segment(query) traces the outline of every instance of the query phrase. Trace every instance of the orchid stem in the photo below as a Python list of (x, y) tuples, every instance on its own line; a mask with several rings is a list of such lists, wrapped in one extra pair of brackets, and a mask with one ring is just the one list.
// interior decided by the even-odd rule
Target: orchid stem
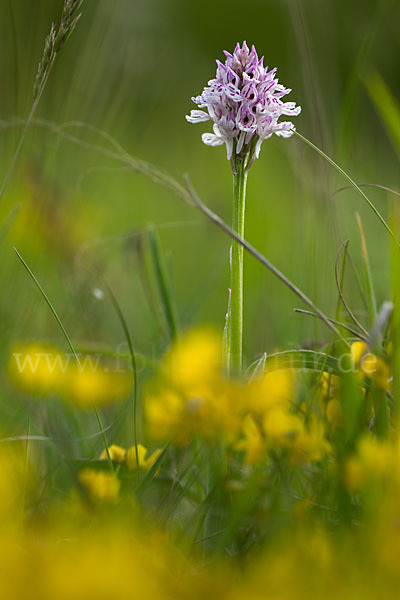
[[(231, 294), (229, 319), (230, 329), (228, 354), (230, 359), (229, 369), (230, 373), (239, 375), (242, 367), (243, 312), (243, 248), (237, 241), (233, 241), (232, 247), (231, 270)], [(247, 176), (244, 159), (236, 157), (235, 164), (235, 170), (233, 178), (233, 201), (232, 228), (242, 240), (244, 236), (245, 212), (245, 201)]]

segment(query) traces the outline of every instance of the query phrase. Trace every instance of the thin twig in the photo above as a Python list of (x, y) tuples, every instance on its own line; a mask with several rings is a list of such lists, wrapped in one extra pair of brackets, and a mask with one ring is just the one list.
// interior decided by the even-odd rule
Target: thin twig
[[(400, 197), (400, 192), (399, 192), (388, 187), (380, 184), (368, 183), (361, 183), (357, 185), (360, 187), (372, 187), (384, 190), (396, 196)], [(344, 191), (348, 190), (352, 188), (352, 186), (343, 186), (335, 191), (332, 195), (335, 195), (343, 191)]]
[(340, 247), (337, 256), (335, 264), (335, 277), (337, 289), (340, 297), (342, 301), (344, 307), (349, 316), (357, 326), (364, 335), (364, 336), (368, 338), (368, 332), (358, 320), (353, 313), (347, 303), (344, 297), (339, 280), (338, 273), (338, 263), (341, 251), (344, 248), (348, 245), (349, 240), (346, 240)]
[(348, 343), (335, 326), (318, 307), (315, 306), (311, 299), (307, 296), (264, 256), (259, 252), (248, 242), (235, 233), (233, 230), (223, 219), (204, 204), (197, 195), (192, 186), (187, 174), (184, 177), (188, 191), (192, 199), (195, 206), (206, 216), (232, 238), (244, 247), (248, 252), (268, 269), (279, 279), (322, 319), (328, 328), (332, 331), (348, 346)]
[(359, 186), (339, 165), (319, 148), (304, 136), (298, 132), (293, 128), (291, 131), (298, 137), (322, 156), (326, 160), (346, 179), (347, 179), (353, 188), (358, 191), (368, 205), (375, 214), (385, 228), (389, 234), (393, 239), (398, 247), (400, 247), (400, 242), (395, 234), (383, 217), (374, 205), (369, 199)]
[[(327, 317), (331, 323), (346, 330), (358, 338), (368, 342), (368, 337), (365, 336), (358, 331), (343, 323), (334, 319)], [(322, 318), (318, 314), (313, 312), (302, 309), (296, 308), (295, 307), (294, 312), (319, 318)]]

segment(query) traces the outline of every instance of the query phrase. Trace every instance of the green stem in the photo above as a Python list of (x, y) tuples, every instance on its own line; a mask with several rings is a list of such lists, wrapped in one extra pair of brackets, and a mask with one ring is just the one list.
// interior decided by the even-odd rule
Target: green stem
[[(236, 240), (232, 244), (231, 275), (230, 323), (229, 350), (229, 356), (230, 372), (240, 374), (242, 366), (242, 348), (243, 326), (243, 247)], [(245, 160), (240, 158), (236, 158), (236, 172), (234, 173), (233, 200), (232, 229), (243, 239), (244, 235), (245, 213), (245, 201), (247, 174), (245, 170)]]

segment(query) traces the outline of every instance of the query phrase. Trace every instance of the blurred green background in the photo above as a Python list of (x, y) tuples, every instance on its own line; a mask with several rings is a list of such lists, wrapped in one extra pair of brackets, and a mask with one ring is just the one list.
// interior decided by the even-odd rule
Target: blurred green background
[[(129, 153), (164, 168), (179, 179), (188, 172), (201, 198), (228, 221), (231, 209), (231, 172), (223, 148), (207, 148), (199, 139), (208, 124), (192, 126), (183, 118), (194, 106), (191, 101), (215, 73), (215, 58), (222, 59), (224, 49), (232, 51), (237, 41), (252, 42), (270, 67), (277, 66), (281, 82), (294, 90), (288, 98), (303, 106), (296, 128), (336, 160), (358, 182), (376, 183), (400, 189), (399, 153), (367, 91), (366, 83), (378, 72), (396, 98), (400, 98), (400, 3), (396, 0), (302, 0), (205, 1), (199, 4), (181, 0), (84, 0), (82, 19), (58, 58), (35, 117), (57, 123), (84, 122), (116, 138)], [(128, 171), (100, 153), (64, 140), (41, 124), (34, 124), (29, 132), (23, 150), (0, 205), (1, 224), (9, 217), (10, 228), (0, 247), (0, 321), (2, 369), (5, 374), (8, 353), (15, 341), (36, 339), (64, 343), (56, 322), (11, 248), (16, 246), (48, 292), (74, 343), (117, 346), (125, 339), (108, 297), (98, 300), (93, 292), (103, 286), (97, 270), (105, 275), (122, 307), (139, 352), (150, 355), (161, 351), (168, 343), (145, 288), (140, 240), (149, 223), (158, 226), (182, 328), (205, 322), (223, 327), (227, 301), (229, 240), (197, 212), (140, 175)], [(334, 317), (336, 302), (334, 264), (340, 243), (349, 238), (352, 258), (362, 277), (360, 242), (354, 212), (359, 211), (365, 229), (378, 303), (390, 297), (390, 243), (383, 227), (355, 191), (334, 192), (346, 184), (330, 166), (300, 140), (275, 137), (263, 144), (261, 156), (249, 173), (246, 237), (325, 311)], [(3, 182), (23, 127), (13, 119), (26, 117), (32, 103), (33, 82), (51, 21), (59, 22), (62, 0), (0, 0), (0, 175)], [(245, 353), (248, 363), (264, 351), (308, 345), (317, 346), (330, 338), (324, 326), (292, 311), (301, 302), (250, 256), (245, 259)], [(12, 389), (5, 375), (2, 385), (5, 429), (17, 422)], [(344, 283), (347, 299), (362, 320), (365, 310), (351, 270)], [(388, 219), (396, 200), (380, 189), (368, 188), (368, 196)], [(104, 136), (76, 127), (70, 130), (86, 143), (111, 147)]]

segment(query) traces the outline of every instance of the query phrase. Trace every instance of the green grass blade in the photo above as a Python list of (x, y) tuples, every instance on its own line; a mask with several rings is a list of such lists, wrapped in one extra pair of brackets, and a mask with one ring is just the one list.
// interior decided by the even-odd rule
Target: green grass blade
[(178, 326), (177, 313), (173, 298), (172, 292), (162, 251), (158, 233), (154, 228), (149, 228), (149, 236), (150, 246), (154, 269), (159, 293), (170, 334), (172, 340), (176, 339), (178, 334)]
[(359, 230), (361, 242), (362, 256), (364, 266), (365, 274), (366, 286), (369, 312), (370, 328), (375, 321), (377, 314), (377, 306), (371, 271), (367, 249), (366, 241), (362, 224), (361, 219), (358, 213), (356, 213), (357, 226)]
[(104, 284), (107, 290), (123, 330), (128, 344), (133, 372), (134, 385), (133, 398), (133, 418), (134, 440), (137, 474), (139, 481), (140, 479), (140, 472), (138, 451), (137, 432), (137, 386), (138, 382), (136, 356), (132, 338), (125, 318), (121, 308), (113, 291), (106, 280), (102, 278)]
[[(70, 338), (59, 316), (46, 293), (36, 277), (26, 262), (16, 248), (14, 246), (14, 250), (22, 264), (34, 282), (50, 309), (55, 319), (58, 324), (69, 347), (79, 366), (80, 363), (79, 358), (77, 354)], [(109, 464), (111, 470), (114, 470), (113, 464), (110, 455), (107, 441), (99, 412), (95, 406), (94, 411), (99, 428), (100, 433), (101, 432), (103, 441)]]
[(138, 483), (134, 489), (134, 493), (138, 496), (142, 494), (147, 488), (150, 483), (151, 483), (155, 476), (157, 471), (161, 465), (169, 448), (170, 444), (168, 442), (160, 454), (157, 459), (152, 466), (143, 479)]
[(368, 93), (386, 128), (387, 132), (399, 155), (400, 155), (400, 105), (383, 79), (378, 72), (374, 71), (365, 78), (365, 86)]
[(332, 159), (320, 149), (309, 140), (297, 131), (293, 129), (294, 134), (301, 139), (308, 145), (316, 151), (336, 169), (351, 185), (363, 198), (368, 205), (380, 221), (390, 235), (396, 243), (397, 246), (400, 247), (400, 243), (393, 231), (389, 225), (383, 217), (378, 210), (362, 190), (348, 174)]
[(320, 371), (322, 366), (327, 370), (333, 373), (337, 373), (339, 372), (337, 360), (334, 356), (328, 355), (322, 352), (301, 349), (299, 350), (288, 350), (267, 355), (265, 359), (265, 369), (281, 369), (285, 368), (302, 369), (314, 371)]

